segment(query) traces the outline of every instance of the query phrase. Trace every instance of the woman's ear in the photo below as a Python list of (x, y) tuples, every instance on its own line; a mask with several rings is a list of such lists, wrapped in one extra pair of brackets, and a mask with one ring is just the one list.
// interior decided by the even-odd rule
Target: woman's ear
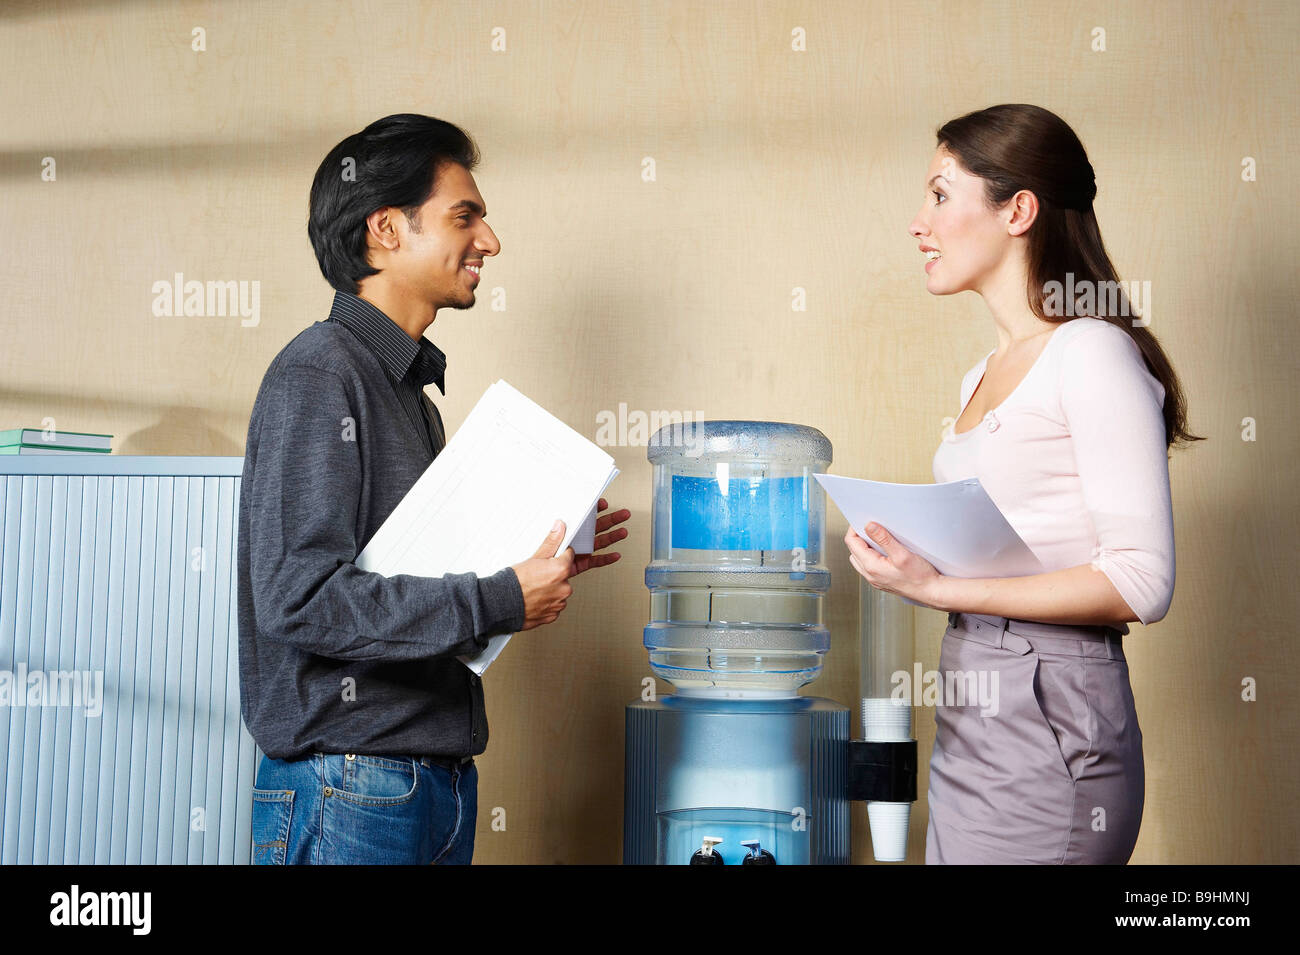
[(1009, 201), (1008, 208), (1010, 215), (1007, 225), (1008, 233), (1014, 236), (1021, 235), (1028, 230), (1036, 219), (1039, 209), (1039, 205), (1036, 195), (1028, 190), (1019, 190)]

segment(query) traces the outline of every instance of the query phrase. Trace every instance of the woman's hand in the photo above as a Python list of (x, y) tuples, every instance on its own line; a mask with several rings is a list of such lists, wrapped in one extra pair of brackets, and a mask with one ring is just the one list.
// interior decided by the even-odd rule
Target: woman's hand
[(935, 603), (936, 589), (944, 578), (928, 561), (905, 548), (884, 528), (873, 522), (866, 525), (865, 530), (872, 540), (886, 551), (887, 557), (877, 553), (851, 526), (844, 537), (850, 552), (850, 561), (855, 570), (875, 588), (941, 610)]

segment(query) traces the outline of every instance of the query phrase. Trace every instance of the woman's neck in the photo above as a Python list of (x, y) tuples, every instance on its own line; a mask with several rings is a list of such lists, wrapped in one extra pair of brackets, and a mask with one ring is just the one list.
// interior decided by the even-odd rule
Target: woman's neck
[(1027, 298), (1027, 273), (1022, 263), (1008, 262), (1000, 272), (992, 277), (978, 290), (993, 315), (997, 340), (996, 354), (1001, 355), (1024, 342), (1035, 339), (1054, 330), (1058, 323), (1045, 321), (1037, 316), (1030, 307)]

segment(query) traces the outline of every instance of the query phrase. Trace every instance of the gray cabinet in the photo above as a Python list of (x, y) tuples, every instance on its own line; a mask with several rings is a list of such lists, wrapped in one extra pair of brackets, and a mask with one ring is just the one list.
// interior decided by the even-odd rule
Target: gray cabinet
[(243, 457), (146, 457), (107, 455), (0, 456), (0, 698), (0, 861), (4, 863), (248, 863), (250, 856), (251, 787), (259, 751), (240, 720), (235, 568), (237, 512)]

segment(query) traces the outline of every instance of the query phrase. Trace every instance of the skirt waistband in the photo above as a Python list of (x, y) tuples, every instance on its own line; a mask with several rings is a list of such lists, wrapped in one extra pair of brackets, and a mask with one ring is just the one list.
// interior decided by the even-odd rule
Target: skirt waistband
[(949, 627), (968, 638), (992, 647), (1009, 649), (1019, 654), (1037, 651), (1114, 660), (1125, 660), (1122, 645), (1123, 632), (1115, 627), (1049, 624), (987, 615), (954, 612), (949, 614)]

